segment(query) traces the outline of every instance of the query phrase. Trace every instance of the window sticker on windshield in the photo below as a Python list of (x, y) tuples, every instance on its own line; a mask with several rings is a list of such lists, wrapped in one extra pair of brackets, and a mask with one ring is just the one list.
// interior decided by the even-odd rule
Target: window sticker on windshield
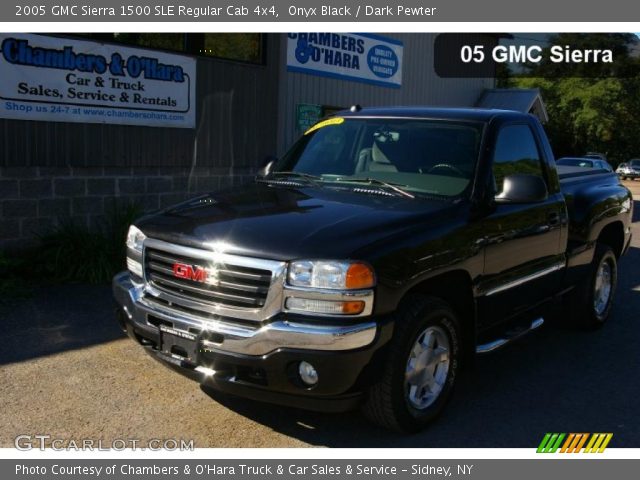
[(340, 124), (344, 122), (344, 118), (340, 117), (334, 117), (336, 118), (331, 118), (320, 122), (316, 124), (307, 130), (304, 134), (305, 135), (306, 135), (316, 130), (327, 126)]

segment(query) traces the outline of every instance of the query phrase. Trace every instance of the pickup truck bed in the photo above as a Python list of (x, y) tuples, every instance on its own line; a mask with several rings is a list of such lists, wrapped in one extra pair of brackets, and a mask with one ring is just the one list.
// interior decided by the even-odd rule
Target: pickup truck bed
[(617, 173), (607, 171), (602, 169), (592, 169), (580, 167), (557, 165), (558, 176), (561, 182), (565, 181), (569, 181), (573, 179), (596, 178), (601, 179), (605, 177), (609, 177), (612, 179), (617, 179), (618, 177)]
[[(627, 189), (621, 185), (617, 174), (613, 172), (572, 167), (557, 166), (558, 174), (561, 190), (565, 198), (569, 215), (569, 241), (587, 243), (595, 241), (598, 235), (604, 227), (611, 224), (611, 217), (624, 213), (629, 213), (633, 205), (630, 195)], [(630, 236), (630, 231), (626, 233)]]

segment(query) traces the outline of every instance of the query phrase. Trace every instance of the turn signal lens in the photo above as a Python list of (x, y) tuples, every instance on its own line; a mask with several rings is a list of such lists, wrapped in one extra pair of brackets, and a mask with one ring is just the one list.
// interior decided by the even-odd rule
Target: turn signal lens
[(142, 278), (143, 276), (143, 271), (141, 263), (132, 259), (128, 257), (127, 257), (126, 261), (128, 270), (132, 273), (138, 277)]
[(286, 308), (291, 311), (307, 312), (311, 313), (356, 315), (362, 313), (365, 307), (365, 302), (361, 301), (335, 301), (310, 299), (289, 297), (286, 302)]
[(347, 270), (345, 285), (347, 289), (358, 289), (369, 288), (375, 285), (375, 276), (373, 270), (367, 265), (363, 263), (352, 263)]
[(342, 303), (342, 313), (350, 315), (355, 315), (360, 314), (364, 310), (365, 304), (363, 301), (346, 301)]

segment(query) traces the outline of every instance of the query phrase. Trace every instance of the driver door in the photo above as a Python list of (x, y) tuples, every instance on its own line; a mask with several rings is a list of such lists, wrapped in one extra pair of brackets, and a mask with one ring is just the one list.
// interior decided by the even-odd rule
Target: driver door
[[(483, 219), (483, 225), (485, 250), (483, 279), (479, 286), (480, 294), (478, 302), (482, 327), (489, 327), (519, 315), (534, 307), (557, 292), (564, 263), (564, 253), (561, 247), (561, 220), (564, 216), (565, 204), (561, 193), (550, 191), (546, 200), (534, 203), (496, 204), (493, 212)], [(501, 192), (504, 176), (520, 173), (539, 176), (545, 180), (549, 191), (548, 175), (536, 135), (528, 124), (506, 124), (499, 130), (494, 150), (492, 170), (496, 194)]]

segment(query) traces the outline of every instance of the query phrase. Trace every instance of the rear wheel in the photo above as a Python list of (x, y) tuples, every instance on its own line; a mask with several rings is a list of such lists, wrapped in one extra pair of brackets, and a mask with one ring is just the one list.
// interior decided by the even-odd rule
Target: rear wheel
[(421, 430), (441, 412), (450, 397), (457, 377), (460, 353), (459, 338), (459, 320), (456, 313), (443, 301), (437, 298), (418, 295), (408, 297), (400, 308), (393, 338), (390, 345), (389, 356), (380, 375), (370, 390), (364, 408), (365, 415), (374, 422), (389, 429), (404, 432), (415, 432)]
[(609, 246), (598, 243), (595, 252), (589, 275), (577, 288), (573, 295), (571, 309), (574, 323), (581, 328), (591, 329), (601, 327), (609, 317), (617, 284), (617, 262), (615, 254)]

